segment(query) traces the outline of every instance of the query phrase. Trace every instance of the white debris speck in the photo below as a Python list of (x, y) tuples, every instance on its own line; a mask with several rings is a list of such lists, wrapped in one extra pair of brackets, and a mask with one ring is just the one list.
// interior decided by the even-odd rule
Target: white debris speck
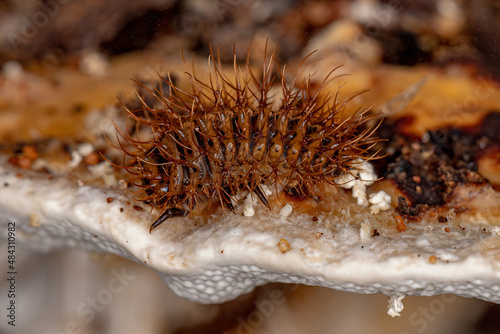
[(345, 218), (349, 218), (351, 214), (350, 211), (350, 206), (349, 206), (346, 208), (341, 209), (341, 213), (345, 216), (347, 217)]
[(283, 217), (288, 217), (291, 213), (293, 209), (292, 205), (288, 204), (286, 204), (280, 211), (280, 215)]
[(388, 309), (387, 314), (391, 316), (392, 317), (401, 316), (400, 312), (404, 309), (404, 304), (403, 306), (402, 299), (406, 296), (400, 296), (394, 295), (389, 297), (388, 304)]
[(263, 184), (260, 185), (260, 186), (263, 193), (267, 196), (268, 196), (272, 195), (272, 191), (267, 186)]
[(96, 52), (92, 52), (83, 56), (80, 62), (79, 67), (82, 72), (96, 77), (103, 76), (106, 74), (109, 64), (106, 58), (103, 54)]
[(82, 155), (77, 151), (72, 151), (71, 154), (71, 161), (67, 163), (70, 168), (76, 168), (80, 163), (83, 159)]
[(378, 5), (372, 1), (355, 1), (348, 7), (348, 11), (346, 14), (350, 16), (353, 20), (362, 23), (367, 23), (373, 20), (374, 14), (381, 10), (380, 5)]
[(244, 206), (244, 210), (243, 212), (244, 216), (249, 217), (253, 216), (255, 214), (255, 210), (251, 204), (250, 205), (246, 205)]
[(112, 171), (112, 165), (107, 162), (108, 161), (103, 161), (103, 162), (93, 165), (91, 165), (87, 166), (87, 167), (91, 173), (97, 176), (103, 176), (104, 174), (111, 173)]
[(345, 189), (351, 189), (357, 181), (354, 175), (349, 173), (339, 177), (339, 178), (336, 183), (341, 187)]
[(384, 191), (379, 191), (379, 192), (372, 194), (369, 195), (369, 202), (372, 204), (370, 208), (372, 214), (378, 214), (380, 210), (381, 211), (389, 210), (391, 207), (391, 198), (389, 194), (388, 194)]
[[(233, 207), (236, 207), (238, 203), (236, 198), (234, 197), (236, 196), (230, 196), (229, 198)], [(168, 192), (168, 189), (165, 187), (164, 187), (160, 189), (163, 190), (161, 191)]]
[(50, 168), (48, 167), (49, 165), (45, 159), (41, 158), (37, 158), (30, 167), (34, 170), (38, 170), (42, 168), (47, 167), (49, 170)]
[(361, 182), (356, 182), (353, 187), (352, 190), (352, 196), (357, 199), (357, 204), (363, 206), (368, 206), (368, 200), (366, 194), (366, 185), (365, 185)]
[(374, 205), (370, 206), (370, 212), (374, 215), (378, 214), (380, 211), (380, 209), (378, 205)]
[(83, 143), (79, 145), (78, 146), (78, 153), (83, 156), (86, 156), (94, 152), (94, 148), (92, 144), (88, 143)]
[(497, 226), (493, 227), (491, 231), (493, 236), (500, 236), (500, 226)]
[(117, 182), (117, 180), (114, 174), (106, 174), (103, 176), (102, 177), (105, 185), (110, 187), (115, 186), (116, 186)]
[(358, 166), (359, 172), (358, 176), (359, 176), (361, 182), (366, 185), (366, 186), (371, 185), (377, 180), (377, 175), (376, 175), (373, 167), (369, 162), (365, 161), (364, 161)]
[(91, 165), (87, 166), (88, 170), (94, 175), (102, 178), (106, 186), (116, 186), (117, 184), (117, 180), (113, 172), (113, 170), (112, 165), (107, 162), (108, 161), (103, 161), (103, 162), (93, 165)]
[(361, 223), (360, 230), (360, 238), (362, 242), (366, 242), (370, 240), (372, 228), (370, 222), (364, 222), (366, 223)]
[(121, 128), (125, 128), (125, 121), (123, 117), (119, 116), (120, 112), (118, 108), (114, 105), (110, 105), (106, 107), (101, 109), (91, 109), (88, 113), (84, 120), (85, 124), (85, 132), (87, 136), (93, 140), (97, 140), (103, 136), (107, 136), (110, 140), (116, 144), (119, 144), (114, 138), (116, 131), (115, 124)]
[(259, 202), (258, 196), (253, 194), (254, 193), (250, 193), (249, 196), (246, 197), (250, 199), (248, 200), (251, 200), (252, 205), (254, 206), (258, 204)]
[(121, 179), (117, 181), (119, 189), (127, 189), (128, 187), (128, 182), (125, 180)]
[(366, 186), (373, 184), (377, 177), (374, 171), (373, 167), (370, 163), (366, 161), (362, 161), (354, 168), (347, 174), (341, 177), (336, 183), (341, 187), (347, 189), (352, 189), (352, 196), (357, 199), (358, 206), (359, 205), (367, 207), (369, 204), (366, 193)]
[(245, 199), (244, 204), (243, 215), (247, 217), (250, 217), (254, 215), (255, 214), (254, 203), (252, 193), (249, 193)]
[(374, 193), (369, 195), (369, 202), (372, 204), (380, 204), (383, 208), (387, 207), (387, 208), (383, 210), (386, 210), (390, 208), (390, 204), (391, 198), (389, 194), (388, 194), (384, 191), (380, 191), (376, 193)]
[(4, 64), (2, 68), (2, 72), (6, 79), (14, 81), (18, 81), (23, 77), (24, 73), (23, 67), (22, 66), (19, 62), (15, 61), (11, 60), (13, 61), (8, 61)]

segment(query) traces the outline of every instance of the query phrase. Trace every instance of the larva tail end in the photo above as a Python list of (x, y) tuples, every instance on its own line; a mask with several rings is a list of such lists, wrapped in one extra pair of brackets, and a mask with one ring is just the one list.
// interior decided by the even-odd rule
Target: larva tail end
[(184, 217), (188, 215), (189, 211), (187, 210), (175, 208), (167, 208), (160, 216), (150, 227), (149, 233), (151, 234), (153, 230), (163, 223), (165, 221), (170, 218), (177, 217)]

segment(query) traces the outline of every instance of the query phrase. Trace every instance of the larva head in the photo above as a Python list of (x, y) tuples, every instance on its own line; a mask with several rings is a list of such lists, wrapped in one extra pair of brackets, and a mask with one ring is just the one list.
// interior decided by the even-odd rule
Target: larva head
[(312, 88), (310, 77), (299, 83), (298, 72), (290, 82), (286, 80), (284, 70), (275, 63), (274, 52), (268, 61), (264, 55), (262, 74), (258, 75), (252, 70), (248, 60), (244, 66), (239, 66), (235, 60), (231, 77), (223, 74), (221, 65), (213, 61), (213, 54), (209, 59), (209, 79), (203, 81), (191, 71), (187, 72), (190, 88), (182, 89), (176, 85), (170, 76), (164, 77), (156, 88), (141, 87), (142, 93), (137, 95), (136, 108), (126, 108), (131, 125), (128, 130), (118, 129), (126, 159), (124, 166), (131, 175), (132, 183), (138, 187), (137, 198), (161, 209), (162, 215), (151, 227), (156, 227), (167, 218), (187, 215), (202, 201), (216, 199), (223, 207), (233, 211), (234, 196), (243, 191), (253, 192), (266, 206), (271, 207), (260, 185), (307, 194), (314, 185), (325, 184), (336, 186), (339, 177), (351, 173), (361, 161), (375, 158), (369, 151), (377, 141), (371, 137), (375, 129), (365, 126), (370, 118), (365, 110), (341, 119), (347, 100), (341, 102), (337, 92), (329, 95), (320, 91), (333, 70), (316, 90)]

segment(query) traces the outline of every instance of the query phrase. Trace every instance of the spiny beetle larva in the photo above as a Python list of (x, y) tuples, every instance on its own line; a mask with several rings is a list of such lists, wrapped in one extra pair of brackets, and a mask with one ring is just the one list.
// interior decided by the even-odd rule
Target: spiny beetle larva
[[(299, 83), (298, 74), (307, 57), (301, 63), (293, 79), (288, 83), (285, 77), (285, 67), (281, 68), (275, 61), (276, 48), (269, 58), (264, 54), (262, 73), (260, 80), (251, 68), (248, 56), (243, 70), (233, 56), (234, 78), (230, 79), (222, 73), (221, 64), (214, 61), (213, 51), (208, 61), (209, 77), (206, 83), (196, 77), (193, 71), (187, 71), (191, 89), (184, 90), (176, 86), (170, 75), (161, 79), (159, 87), (149, 88), (139, 83), (147, 98), (138, 93), (137, 108), (125, 108), (134, 125), (130, 131), (118, 128), (121, 149), (125, 152), (124, 168), (131, 174), (132, 183), (140, 189), (138, 199), (161, 209), (161, 214), (150, 228), (150, 232), (171, 217), (187, 216), (202, 198), (217, 198), (222, 206), (234, 212), (232, 197), (240, 191), (252, 192), (270, 209), (270, 204), (260, 185), (265, 185), (307, 195), (314, 184), (329, 184), (336, 186), (340, 177), (350, 173), (359, 163), (377, 157), (369, 150), (379, 141), (371, 137), (376, 127), (367, 127), (366, 122), (374, 117), (367, 115), (367, 111), (357, 112), (348, 117), (340, 117), (349, 99), (340, 102), (338, 92), (326, 97), (321, 96), (321, 89), (335, 69), (330, 72), (318, 88), (313, 89), (310, 76)], [(281, 94), (270, 94), (273, 84), (280, 86)], [(145, 132), (147, 139), (138, 139), (136, 134)]]

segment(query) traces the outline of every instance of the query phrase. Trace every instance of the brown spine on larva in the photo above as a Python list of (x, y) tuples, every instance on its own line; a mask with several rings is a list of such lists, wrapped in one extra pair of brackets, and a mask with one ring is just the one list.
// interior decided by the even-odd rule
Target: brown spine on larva
[[(365, 126), (367, 119), (366, 112), (360, 112), (343, 120), (339, 120), (339, 113), (344, 109), (346, 101), (339, 102), (338, 94), (325, 98), (319, 96), (322, 86), (313, 91), (309, 77), (299, 85), (296, 76), (290, 84), (286, 84), (284, 72), (278, 67), (278, 76), (273, 78), (274, 52), (268, 62), (264, 61), (262, 79), (256, 78), (247, 60), (246, 67), (242, 70), (234, 59), (234, 81), (227, 80), (216, 63), (209, 61), (210, 75), (208, 82), (201, 82), (193, 73), (189, 73), (191, 91), (185, 91), (175, 86), (170, 76), (162, 78), (162, 84), (168, 86), (168, 95), (161, 88), (153, 89), (144, 88), (157, 99), (157, 103), (149, 105), (141, 97), (142, 108), (127, 111), (137, 128), (148, 133), (145, 140), (132, 139), (136, 136), (118, 129), (122, 139), (121, 145), (129, 159), (125, 164), (134, 184), (142, 189), (138, 198), (164, 210), (163, 218), (151, 227), (155, 227), (168, 217), (189, 213), (201, 197), (218, 197), (222, 205), (232, 209), (231, 196), (242, 190), (257, 191), (260, 184), (297, 188), (306, 194), (313, 184), (330, 184), (335, 186), (335, 181), (357, 165), (360, 160), (369, 160), (375, 157), (368, 152), (378, 140), (371, 138), (374, 129)], [(280, 85), (282, 93), (278, 101), (270, 97), (269, 91), (274, 84)], [(259, 197), (268, 206), (264, 195), (259, 190)], [(167, 211), (175, 207), (178, 211)]]

